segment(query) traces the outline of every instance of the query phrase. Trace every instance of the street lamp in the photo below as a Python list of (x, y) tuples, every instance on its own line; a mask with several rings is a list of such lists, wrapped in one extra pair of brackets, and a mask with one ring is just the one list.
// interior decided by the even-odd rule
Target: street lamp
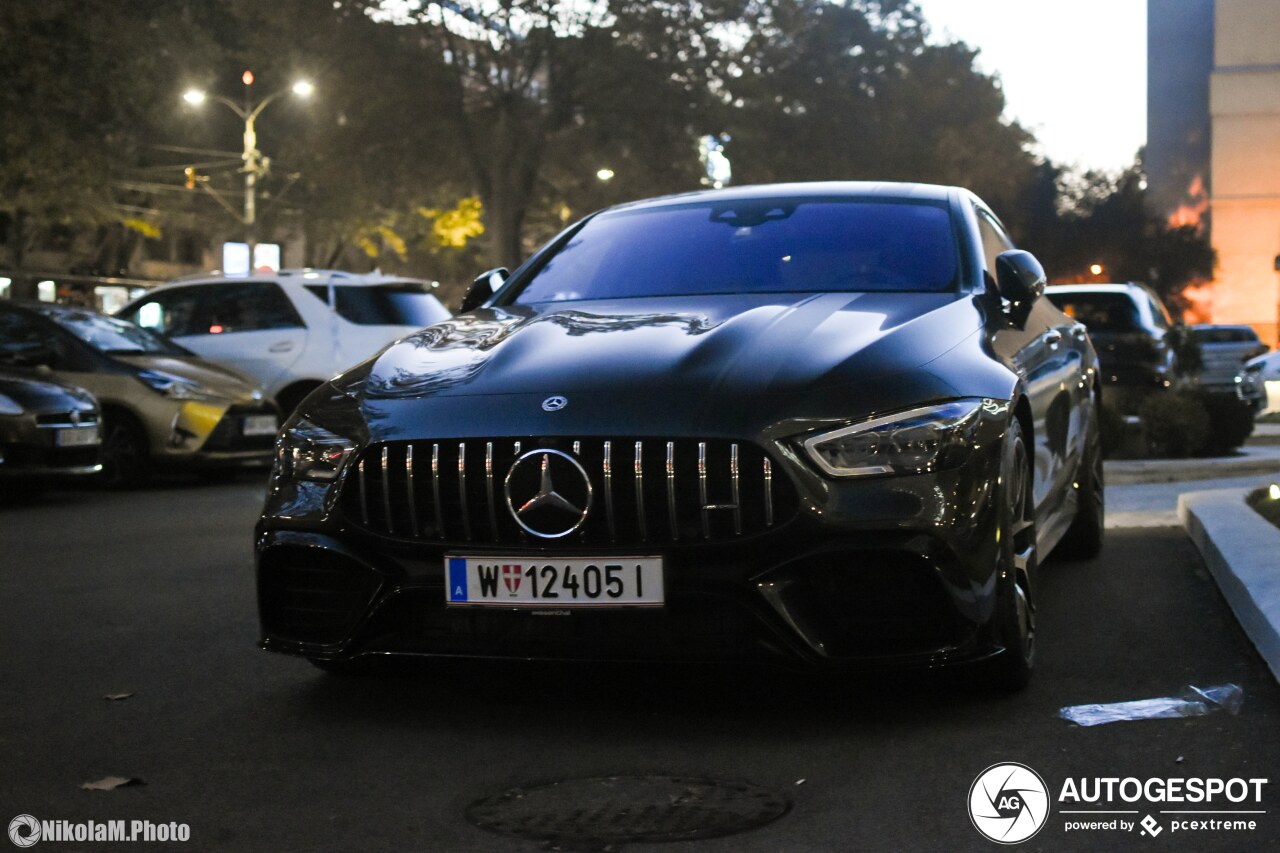
[(242, 221), (246, 230), (246, 242), (253, 248), (256, 218), (256, 185), (259, 178), (265, 176), (269, 167), (269, 158), (265, 158), (257, 148), (255, 124), (257, 118), (268, 105), (281, 95), (289, 93), (304, 99), (309, 98), (314, 92), (313, 83), (300, 79), (290, 87), (271, 93), (254, 104), (250, 95), (254, 77), (251, 71), (246, 70), (241, 79), (245, 86), (244, 104), (238, 104), (230, 98), (196, 89), (190, 89), (183, 94), (184, 101), (193, 107), (198, 106), (211, 99), (228, 107), (244, 121), (242, 159), (244, 163), (242, 170), (245, 176), (245, 194)]

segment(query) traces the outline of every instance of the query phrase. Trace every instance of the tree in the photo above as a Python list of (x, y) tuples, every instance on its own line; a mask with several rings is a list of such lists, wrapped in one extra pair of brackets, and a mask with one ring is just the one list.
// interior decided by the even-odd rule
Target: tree
[(1114, 281), (1142, 281), (1152, 286), (1173, 310), (1185, 308), (1183, 292), (1191, 283), (1211, 279), (1217, 258), (1205, 233), (1195, 226), (1175, 226), (1152, 214), (1140, 155), (1133, 165), (1117, 175), (1092, 170), (1079, 174), (1058, 173), (1061, 209), (1057, 222), (1040, 222), (1040, 231), (1031, 237), (1030, 249), (1042, 255), (1055, 281), (1092, 281), (1088, 269), (1095, 263), (1103, 266), (1107, 279)]
[(216, 50), (205, 34), (204, 19), (216, 11), (213, 4), (143, 0), (127, 4), (47, 0), (41, 3), (0, 3), (0, 76), (6, 83), (0, 90), (0, 212), (8, 217), (11, 263), (21, 269), (27, 246), (38, 231), (55, 226), (86, 226), (119, 221), (127, 215), (118, 208), (119, 196), (113, 182), (125, 168), (138, 162), (141, 151), (171, 125), (165, 89), (188, 62), (198, 61)]
[(769, 0), (767, 13), (729, 66), (724, 86), (724, 122), (732, 137), (731, 150), (736, 174), (746, 182), (820, 179), (909, 180), (963, 185), (975, 190), (998, 209), (1007, 209), (1031, 177), (1035, 161), (1026, 149), (1032, 138), (1022, 128), (1001, 120), (1005, 100), (995, 81), (973, 68), (976, 52), (961, 43), (935, 45), (926, 41), (927, 29), (913, 4), (891, 0), (851, 2), (816, 0)]

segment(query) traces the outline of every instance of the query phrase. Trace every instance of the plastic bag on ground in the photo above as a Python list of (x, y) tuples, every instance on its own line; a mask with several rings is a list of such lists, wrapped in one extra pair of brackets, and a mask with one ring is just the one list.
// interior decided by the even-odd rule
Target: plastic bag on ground
[(1243, 690), (1236, 684), (1227, 684), (1202, 688), (1189, 684), (1178, 697), (1165, 697), (1104, 704), (1088, 704), (1064, 707), (1059, 712), (1060, 717), (1085, 727), (1123, 721), (1201, 716), (1223, 709), (1233, 715), (1238, 714), (1243, 702)]

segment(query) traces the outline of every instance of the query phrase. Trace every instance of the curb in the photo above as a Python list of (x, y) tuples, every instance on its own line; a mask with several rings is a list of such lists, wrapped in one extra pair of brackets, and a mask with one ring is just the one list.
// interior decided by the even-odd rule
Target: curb
[(1201, 553), (1206, 565), (1241, 625), (1276, 678), (1280, 681), (1280, 570), (1275, 557), (1280, 550), (1280, 531), (1243, 503), (1248, 490), (1232, 489), (1183, 493), (1178, 500), (1178, 515), (1186, 532)]
[(1240, 456), (1196, 459), (1118, 460), (1104, 461), (1104, 475), (1106, 483), (1114, 485), (1175, 482), (1187, 480), (1214, 479), (1280, 473), (1280, 446), (1265, 445), (1261, 446), (1252, 445), (1243, 448)]

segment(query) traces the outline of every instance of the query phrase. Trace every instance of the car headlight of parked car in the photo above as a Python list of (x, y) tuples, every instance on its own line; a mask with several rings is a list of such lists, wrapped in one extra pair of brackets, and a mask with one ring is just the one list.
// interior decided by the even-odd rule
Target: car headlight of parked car
[(356, 448), (355, 443), (349, 439), (332, 432), (307, 419), (300, 419), (282, 433), (277, 462), (279, 475), (294, 479), (326, 482), (336, 480)]
[(898, 474), (913, 474), (952, 468), (960, 465), (973, 448), (982, 409), (988, 401), (976, 399), (962, 399), (888, 415), (815, 435), (804, 440), (803, 447), (812, 461), (827, 475), (840, 478)]
[(226, 398), (197, 382), (162, 371), (154, 370), (140, 370), (136, 376), (145, 384), (157, 392), (172, 399), (188, 401), (219, 401)]
[(11, 398), (3, 394), (0, 394), (0, 415), (7, 415), (14, 416), (23, 414), (24, 408)]

